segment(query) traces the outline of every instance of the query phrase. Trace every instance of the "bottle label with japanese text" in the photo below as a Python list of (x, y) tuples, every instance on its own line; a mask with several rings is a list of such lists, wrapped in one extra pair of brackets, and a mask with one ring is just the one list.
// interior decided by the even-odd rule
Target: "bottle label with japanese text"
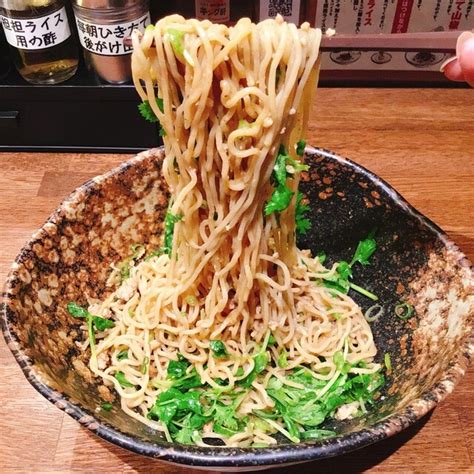
[(6, 38), (9, 44), (17, 48), (27, 50), (38, 50), (53, 47), (67, 40), (71, 35), (71, 33), (65, 7), (45, 16), (34, 18), (13, 18), (0, 15)]
[(124, 39), (129, 38), (134, 30), (144, 31), (146, 27), (151, 22), (149, 13), (146, 14), (132, 21), (112, 24), (106, 24), (90, 23), (80, 18), (76, 17), (76, 22), (80, 41), (83, 47), (89, 52), (106, 56), (115, 56), (131, 54), (133, 48), (131, 44), (124, 43)]
[(224, 23), (230, 21), (230, 4), (229, 0), (195, 0), (195, 4), (196, 16), (199, 20), (207, 19), (214, 22), (219, 22)]

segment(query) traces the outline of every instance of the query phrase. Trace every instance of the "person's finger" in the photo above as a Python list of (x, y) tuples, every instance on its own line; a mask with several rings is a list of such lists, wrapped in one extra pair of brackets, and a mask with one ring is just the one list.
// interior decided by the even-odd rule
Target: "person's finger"
[(458, 57), (459, 58), (464, 46), (464, 43), (473, 38), (474, 38), (474, 32), (469, 31), (465, 31), (460, 34), (460, 35), (457, 40), (456, 47), (456, 57)]
[(464, 78), (468, 84), (474, 87), (474, 35), (464, 42), (461, 49), (458, 59)]
[(440, 69), (442, 73), (443, 72), (448, 79), (454, 81), (463, 82), (465, 81), (464, 74), (459, 61), (456, 57), (450, 59), (441, 65)]

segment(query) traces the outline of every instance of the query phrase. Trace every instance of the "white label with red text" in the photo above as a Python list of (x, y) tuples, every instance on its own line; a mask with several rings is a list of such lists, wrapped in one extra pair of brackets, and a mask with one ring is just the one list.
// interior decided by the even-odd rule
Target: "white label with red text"
[(11, 45), (17, 48), (27, 50), (38, 50), (53, 47), (63, 42), (69, 38), (71, 34), (65, 7), (61, 7), (63, 8), (45, 16), (34, 18), (12, 18), (4, 16), (0, 16), (7, 41)]
[(115, 56), (129, 54), (132, 52), (132, 45), (124, 43), (124, 39), (130, 37), (134, 30), (144, 31), (146, 26), (150, 24), (150, 13), (146, 14), (132, 21), (116, 24), (101, 24), (88, 22), (76, 17), (76, 22), (81, 44), (87, 51), (97, 54), (107, 56)]

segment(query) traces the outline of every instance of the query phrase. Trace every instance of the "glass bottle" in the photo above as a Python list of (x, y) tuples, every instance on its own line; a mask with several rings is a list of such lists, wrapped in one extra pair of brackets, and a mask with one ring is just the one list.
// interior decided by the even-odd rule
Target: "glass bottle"
[(139, 30), (143, 32), (150, 21), (149, 9), (147, 0), (73, 0), (74, 13), (80, 41), (88, 67), (96, 72), (99, 77), (104, 81), (115, 84), (122, 84), (131, 80), (131, 60), (132, 46), (123, 41), (130, 37), (134, 30)]
[(0, 0), (0, 14), (6, 38), (10, 46), (10, 51), (13, 62), (17, 69), (24, 79), (33, 84), (55, 84), (67, 80), (75, 74), (78, 63), (78, 50), (75, 39), (72, 35), (66, 10), (64, 0)]
[(8, 45), (6, 39), (4, 35), (3, 28), (0, 27), (0, 80), (7, 76), (10, 70), (10, 60), (8, 52)]

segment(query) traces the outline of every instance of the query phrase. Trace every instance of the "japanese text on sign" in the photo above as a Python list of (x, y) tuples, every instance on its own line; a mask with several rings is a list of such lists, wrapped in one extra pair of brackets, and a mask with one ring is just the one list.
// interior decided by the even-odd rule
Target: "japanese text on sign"
[(132, 46), (124, 43), (124, 39), (130, 37), (133, 31), (137, 29), (143, 32), (148, 24), (150, 24), (150, 15), (148, 13), (137, 19), (129, 22), (117, 24), (100, 24), (90, 23), (76, 17), (76, 22), (79, 34), (80, 41), (83, 47), (90, 52), (102, 55), (111, 56), (130, 54), (132, 51)]
[(280, 13), (286, 21), (295, 23), (299, 25), (300, 10), (301, 0), (260, 0), (260, 12), (259, 21), (263, 20), (267, 18), (273, 18)]
[(201, 20), (208, 19), (212, 21), (221, 22), (226, 22), (230, 20), (230, 9), (229, 0), (195, 0), (196, 17)]
[(71, 33), (68, 21), (65, 6), (60, 9), (46, 16), (34, 18), (12, 18), (1, 16), (0, 17), (8, 43), (17, 48), (28, 50), (36, 50), (53, 47), (63, 42), (71, 36)]

